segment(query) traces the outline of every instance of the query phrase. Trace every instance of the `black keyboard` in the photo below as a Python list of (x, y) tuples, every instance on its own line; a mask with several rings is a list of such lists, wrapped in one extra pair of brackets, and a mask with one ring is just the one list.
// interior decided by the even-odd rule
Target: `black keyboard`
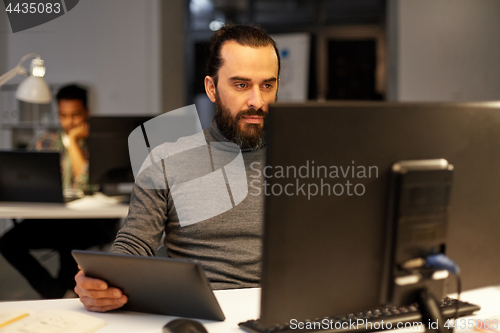
[[(352, 332), (352, 333), (376, 331), (399, 328), (405, 328), (404, 324), (410, 325), (421, 321), (421, 315), (418, 309), (418, 305), (414, 304), (409, 306), (388, 307), (384, 307), (362, 312), (350, 314), (340, 317), (332, 317), (318, 318), (311, 320), (296, 321), (281, 325), (278, 324), (271, 327), (263, 327), (258, 320), (250, 320), (245, 322), (239, 323), (239, 326), (245, 330), (252, 333), (277, 333), (306, 332), (320, 332), (324, 333), (331, 332), (339, 333), (346, 332)], [(480, 306), (466, 302), (446, 297), (439, 304), (441, 310), (442, 316), (445, 321), (456, 316), (457, 303), (459, 303), (458, 317), (470, 315), (474, 312), (480, 310)], [(305, 326), (301, 327), (314, 327), (315, 322), (317, 328), (307, 329), (299, 329), (299, 323)]]

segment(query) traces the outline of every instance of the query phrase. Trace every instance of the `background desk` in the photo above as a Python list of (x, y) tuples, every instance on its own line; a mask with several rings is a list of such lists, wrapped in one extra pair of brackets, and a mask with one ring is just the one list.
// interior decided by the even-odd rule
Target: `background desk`
[[(132, 332), (151, 333), (160, 333), (163, 326), (175, 317), (147, 314), (133, 312), (117, 311), (109, 313), (99, 313), (87, 312), (77, 298), (61, 300), (26, 301), (18, 302), (0, 302), (0, 309), (9, 307), (28, 308), (36, 311), (62, 309), (74, 311), (101, 318), (106, 321), (108, 325), (97, 331), (101, 333), (113, 333), (117, 332), (124, 333)], [(226, 320), (222, 322), (200, 320), (210, 333), (244, 332), (238, 327), (238, 323), (250, 319), (255, 319), (259, 317), (260, 299), (260, 289), (246, 289), (215, 291), (216, 296), (226, 316)], [(481, 305), (482, 310), (472, 318), (479, 319), (486, 319), (500, 316), (500, 287), (490, 287), (463, 293), (461, 299)], [(471, 330), (457, 329), (456, 333), (474, 332)], [(404, 332), (402, 331), (390, 331), (394, 332)], [(489, 332), (499, 332), (499, 330)]]
[[(9, 202), (0, 202), (0, 237), (12, 227), (13, 223), (10, 219), (24, 218), (25, 219), (82, 219), (105, 218), (122, 218), (127, 216), (128, 212), (128, 205), (98, 194), (91, 197), (85, 197), (81, 199), (73, 201), (67, 204), (45, 203)], [(0, 300), (11, 299), (36, 299), (38, 294), (31, 288), (26, 280), (0, 255)], [(45, 266), (55, 275), (59, 267), (58, 256), (46, 256), (43, 260)], [(39, 258), (46, 255), (47, 251), (35, 251), (34, 255)]]
[(0, 219), (18, 218), (33, 219), (60, 219), (97, 218), (122, 218), (127, 216), (128, 212), (128, 205), (120, 202), (116, 199), (105, 196), (101, 194), (97, 194), (82, 198), (66, 204), (60, 203), (38, 203), (16, 202), (0, 202)]

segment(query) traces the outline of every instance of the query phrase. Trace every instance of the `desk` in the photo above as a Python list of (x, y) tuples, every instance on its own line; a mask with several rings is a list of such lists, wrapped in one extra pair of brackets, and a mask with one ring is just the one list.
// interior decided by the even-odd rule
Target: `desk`
[[(36, 311), (62, 309), (83, 313), (100, 318), (107, 322), (106, 326), (97, 331), (100, 333), (133, 333), (160, 333), (164, 325), (175, 317), (132, 312), (118, 311), (110, 313), (98, 313), (86, 311), (78, 299), (64, 299), (62, 300), (24, 301), (18, 302), (0, 302), (0, 309), (9, 307), (24, 308), (32, 309)], [(244, 332), (238, 327), (238, 323), (250, 319), (254, 319), (259, 317), (260, 295), (260, 289), (255, 288), (251, 289), (247, 289), (215, 291), (216, 296), (226, 317), (225, 322), (219, 322), (204, 320), (200, 320), (205, 326), (210, 333), (239, 332)]]
[[(108, 313), (95, 313), (86, 311), (77, 299), (28, 301), (14, 302), (0, 302), (0, 309), (9, 307), (28, 308), (36, 311), (62, 309), (79, 312), (100, 318), (106, 321), (108, 325), (97, 331), (101, 333), (113, 333), (117, 332), (124, 333), (133, 332), (150, 333), (160, 333), (163, 326), (174, 317), (131, 312), (119, 311)], [(216, 296), (226, 316), (226, 320), (222, 322), (200, 320), (210, 333), (244, 332), (236, 325), (240, 322), (259, 317), (260, 296), (260, 289), (246, 289), (215, 291)], [(462, 293), (461, 299), (481, 305), (482, 309), (472, 318), (485, 319), (500, 316), (500, 287), (489, 287)], [(474, 332), (471, 330), (463, 330), (459, 329), (455, 332)]]
[[(21, 218), (28, 219), (70, 219), (73, 221), (68, 221), (68, 228), (72, 228), (69, 224), (73, 222), (78, 225), (78, 219), (116, 219), (126, 217), (128, 213), (128, 205), (120, 202), (115, 198), (111, 197), (107, 197), (101, 194), (92, 195), (66, 204), (58, 203), (3, 202), (0, 202), (0, 238), (6, 232), (12, 228), (13, 224), (9, 219)], [(25, 280), (15, 281), (13, 279), (19, 279), (19, 275), (11, 265), (0, 255), (0, 280), (3, 284), (0, 288), (0, 294), (4, 299), (7, 297), (18, 297), (26, 299), (35, 297), (34, 290), (30, 288)], [(57, 275), (59, 263), (54, 257), (54, 260), (46, 261), (42, 264)], [(46, 243), (47, 249), (53, 249), (58, 246), (52, 244)], [(100, 245), (101, 241), (96, 237), (91, 238), (95, 240), (94, 245)], [(62, 237), (75, 237), (60, 233), (58, 234)]]
[(127, 216), (128, 212), (128, 205), (120, 202), (116, 198), (108, 197), (98, 193), (91, 196), (87, 196), (77, 200), (65, 204), (61, 203), (39, 203), (17, 202), (0, 202), (0, 219), (18, 218), (33, 219), (63, 219), (96, 218), (122, 218)]

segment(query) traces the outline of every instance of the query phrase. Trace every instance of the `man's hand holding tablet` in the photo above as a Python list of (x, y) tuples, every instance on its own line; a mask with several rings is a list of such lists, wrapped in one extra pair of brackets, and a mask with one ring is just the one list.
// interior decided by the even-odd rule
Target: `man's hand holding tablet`
[(121, 307), (128, 301), (127, 296), (124, 295), (120, 289), (108, 286), (108, 285), (105, 281), (98, 279), (87, 277), (81, 269), (75, 277), (76, 282), (76, 286), (74, 290), (79, 296), (80, 300), (88, 311), (104, 312), (116, 309)]

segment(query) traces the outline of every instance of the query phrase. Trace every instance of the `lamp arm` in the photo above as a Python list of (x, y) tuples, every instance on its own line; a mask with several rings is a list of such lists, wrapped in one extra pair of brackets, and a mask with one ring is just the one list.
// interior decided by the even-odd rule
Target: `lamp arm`
[(18, 75), (20, 75), (25, 74), (26, 70), (21, 66), (17, 65), (19, 66), (17, 66), (1, 76), (0, 79), (0, 86), (1, 86), (6, 83), (13, 78)]
[(27, 71), (22, 65), (22, 63), (26, 60), (30, 58), (36, 58), (40, 59), (40, 55), (39, 55), (35, 53), (31, 53), (22, 57), (17, 66), (1, 76), (0, 77), (0, 86), (4, 85), (6, 83), (17, 75), (27, 75)]
[(28, 54), (22, 57), (18, 64), (18, 66), (21, 66), (22, 68), (22, 63), (26, 60), (30, 58), (35, 58), (39, 59), (41, 58), (39, 54), (35, 53), (31, 53), (29, 54)]

